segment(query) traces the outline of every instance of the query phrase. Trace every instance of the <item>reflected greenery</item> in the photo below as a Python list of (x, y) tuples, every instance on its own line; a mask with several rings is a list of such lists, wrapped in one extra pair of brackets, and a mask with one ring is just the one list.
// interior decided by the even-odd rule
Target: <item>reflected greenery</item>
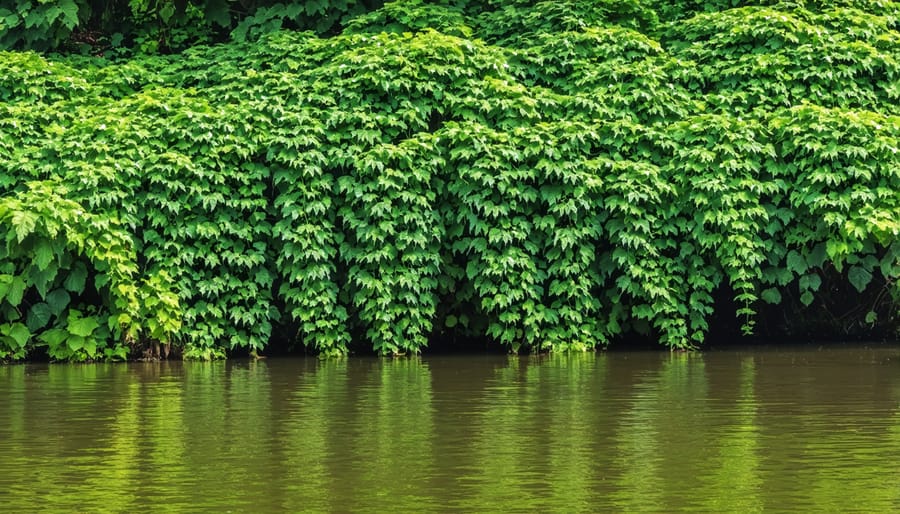
[[(423, 508), (435, 499), (427, 481), (433, 474), (434, 465), (431, 380), (428, 364), (415, 358), (398, 360), (376, 360), (361, 371), (362, 384), (357, 384), (353, 404), (348, 406), (352, 413), (350, 437), (345, 443), (352, 452), (350, 464), (338, 472), (337, 476), (347, 489), (346, 494), (339, 497), (338, 511), (354, 511), (392, 512)], [(353, 494), (353, 490), (363, 490), (366, 494)], [(437, 509), (440, 505), (434, 502), (433, 507)]]
[(846, 350), (812, 352), (612, 353), (503, 357), (199, 362), (69, 366), (37, 365), (0, 367), (0, 500), (9, 512), (138, 511), (152, 506), (173, 511), (335, 512), (439, 511), (667, 511), (675, 509), (727, 512), (764, 510), (887, 511), (900, 507), (896, 456), (900, 454), (900, 356), (896, 350)]
[(704, 498), (704, 510), (723, 512), (728, 511), (753, 512), (761, 510), (761, 483), (759, 471), (759, 455), (760, 439), (757, 415), (758, 407), (755, 396), (756, 363), (752, 357), (743, 357), (740, 362), (739, 381), (735, 395), (731, 400), (733, 404), (732, 421), (720, 429), (716, 451), (711, 456), (713, 463), (707, 475), (699, 477), (702, 482), (716, 485), (713, 493)]

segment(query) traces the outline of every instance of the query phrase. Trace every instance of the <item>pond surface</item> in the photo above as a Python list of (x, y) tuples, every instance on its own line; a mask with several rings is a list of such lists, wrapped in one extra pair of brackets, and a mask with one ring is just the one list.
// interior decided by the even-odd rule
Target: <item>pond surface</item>
[(361, 358), (320, 362), (315, 359), (284, 359), (250, 362), (0, 366), (0, 506), (4, 512), (108, 512), (165, 511), (306, 512), (665, 511), (689, 509), (715, 512), (769, 510), (900, 512), (900, 346), (864, 349), (722, 351), (700, 354), (606, 353), (543, 357), (469, 356), (390, 360)]

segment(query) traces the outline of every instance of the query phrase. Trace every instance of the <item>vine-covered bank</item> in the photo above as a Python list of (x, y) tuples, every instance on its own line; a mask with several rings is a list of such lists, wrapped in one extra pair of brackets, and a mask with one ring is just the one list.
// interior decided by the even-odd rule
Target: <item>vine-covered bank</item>
[[(60, 38), (63, 55), (17, 50), (0, 53), (0, 357), (11, 361), (43, 353), (56, 360), (80, 360), (167, 355), (170, 347), (190, 358), (216, 358), (231, 350), (262, 351), (276, 338), (288, 337), (325, 356), (368, 347), (382, 354), (418, 353), (434, 338), (484, 337), (513, 351), (566, 351), (601, 347), (618, 338), (640, 333), (674, 349), (702, 345), (712, 318), (730, 320), (749, 334), (756, 328), (805, 336), (844, 334), (896, 338), (900, 295), (900, 4), (865, 0), (776, 2), (678, 1), (399, 0), (328, 25), (329, 32), (234, 30), (224, 43), (192, 46), (174, 54), (134, 51), (124, 58), (102, 48), (82, 56)], [(10, 48), (22, 48), (27, 23), (16, 25), (9, 10), (0, 30)]]

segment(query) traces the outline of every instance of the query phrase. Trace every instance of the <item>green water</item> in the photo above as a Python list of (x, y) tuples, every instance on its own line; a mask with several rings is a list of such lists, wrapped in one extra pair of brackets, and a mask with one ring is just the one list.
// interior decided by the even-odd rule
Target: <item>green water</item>
[(668, 511), (686, 509), (713, 512), (781, 511), (876, 512), (900, 511), (900, 347), (866, 349), (726, 351), (700, 354), (618, 353), (544, 357), (471, 356), (389, 360), (358, 358), (327, 363), (308, 358), (247, 362), (0, 366), (0, 510), (7, 512), (165, 512), (169, 511), (246, 512), (488, 512)]

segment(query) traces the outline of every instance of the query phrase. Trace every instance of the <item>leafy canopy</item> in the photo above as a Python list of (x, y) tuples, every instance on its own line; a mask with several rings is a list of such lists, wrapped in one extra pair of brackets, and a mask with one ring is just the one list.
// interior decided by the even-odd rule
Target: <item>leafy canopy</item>
[[(848, 292), (859, 309), (841, 321), (845, 330), (893, 330), (900, 296), (900, 124), (898, 118), (900, 35), (892, 2), (758, 2), (732, 8), (731, 2), (545, 1), (493, 0), (487, 2), (398, 0), (354, 18), (353, 2), (327, 4), (345, 15), (342, 32), (328, 37), (240, 19), (226, 44), (192, 47), (177, 55), (140, 55), (124, 60), (11, 52), (0, 54), (0, 182), (5, 250), (0, 261), (2, 355), (17, 359), (41, 343), (58, 359), (121, 356), (149, 341), (174, 342), (190, 357), (214, 358), (231, 349), (261, 350), (284, 329), (322, 355), (342, 355), (364, 341), (380, 354), (418, 353), (434, 336), (486, 336), (514, 351), (585, 350), (634, 332), (649, 334), (672, 349), (702, 344), (715, 311), (730, 307), (749, 334), (768, 303), (793, 311), (831, 306)], [(259, 8), (251, 19), (322, 14), (309, 2)], [(204, 19), (228, 27), (223, 15)]]

